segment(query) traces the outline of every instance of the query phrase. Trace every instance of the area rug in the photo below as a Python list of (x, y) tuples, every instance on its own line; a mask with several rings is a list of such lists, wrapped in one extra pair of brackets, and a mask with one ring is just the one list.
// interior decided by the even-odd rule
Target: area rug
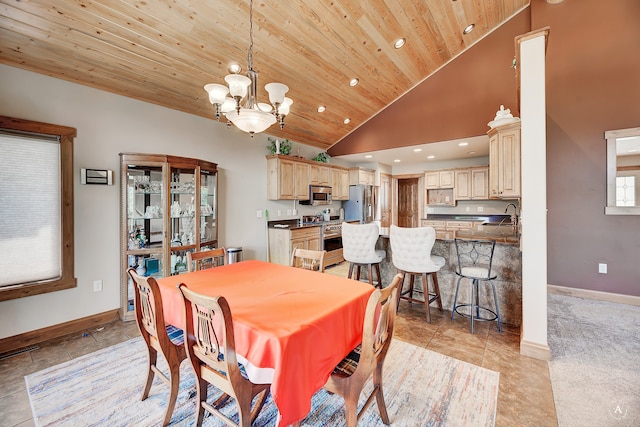
[[(146, 353), (141, 339), (137, 338), (52, 367), (25, 377), (35, 426), (156, 426), (161, 424), (169, 388), (159, 380), (155, 381), (149, 397), (144, 401), (139, 401), (145, 373)], [(384, 390), (389, 416), (393, 426), (493, 426), (495, 422), (499, 374), (395, 339), (387, 356), (384, 369)], [(304, 426), (341, 426), (345, 424), (343, 399), (320, 390), (314, 395), (311, 412), (303, 422)], [(194, 376), (190, 364), (186, 361), (182, 363), (180, 391), (172, 419), (171, 426), (189, 426), (194, 424), (195, 394)], [(274, 426), (276, 417), (276, 407), (269, 398), (254, 425), (259, 426)], [(367, 410), (359, 424), (363, 426), (382, 426), (375, 401)], [(215, 417), (208, 416), (203, 424), (208, 427), (222, 425)], [(232, 400), (225, 409), (232, 418), (236, 410)], [(216, 396), (212, 388), (210, 397)], [(370, 381), (366, 390), (371, 389)]]
[(640, 325), (640, 307), (554, 294), (548, 294), (548, 337), (552, 355), (549, 368), (559, 427), (606, 426), (640, 426)]

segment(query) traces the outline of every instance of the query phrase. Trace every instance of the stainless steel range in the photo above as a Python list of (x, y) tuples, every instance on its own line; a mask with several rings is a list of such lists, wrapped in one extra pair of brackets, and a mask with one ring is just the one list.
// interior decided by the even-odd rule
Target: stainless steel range
[(338, 220), (329, 221), (323, 222), (322, 230), (323, 234), (323, 240), (322, 249), (328, 251), (325, 255), (325, 265), (332, 265), (344, 261), (343, 254), (342, 239), (342, 235), (341, 231), (342, 227), (342, 221)]

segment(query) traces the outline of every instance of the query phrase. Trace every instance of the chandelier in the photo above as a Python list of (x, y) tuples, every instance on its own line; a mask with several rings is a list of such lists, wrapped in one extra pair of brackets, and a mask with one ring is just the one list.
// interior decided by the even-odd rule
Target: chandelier
[(214, 106), (216, 113), (216, 120), (219, 121), (221, 113), (232, 123), (241, 130), (252, 135), (262, 132), (275, 123), (279, 121), (280, 129), (284, 128), (284, 120), (290, 109), (293, 100), (284, 96), (289, 88), (285, 84), (273, 82), (265, 85), (271, 105), (264, 103), (259, 103), (257, 99), (257, 85), (258, 73), (253, 70), (252, 65), (253, 39), (253, 0), (250, 0), (250, 42), (247, 59), (247, 71), (246, 76), (238, 74), (229, 74), (224, 78), (229, 87), (219, 84), (208, 84), (203, 87), (209, 93), (209, 100)]

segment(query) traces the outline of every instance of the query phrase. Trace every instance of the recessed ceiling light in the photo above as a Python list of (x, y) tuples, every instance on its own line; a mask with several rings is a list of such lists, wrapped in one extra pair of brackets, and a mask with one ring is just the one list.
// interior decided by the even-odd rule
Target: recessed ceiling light
[(230, 73), (235, 74), (239, 73), (241, 71), (241, 67), (239, 64), (235, 63), (229, 65), (228, 70)]
[(345, 118), (343, 122), (345, 123), (343, 124), (347, 124), (350, 123), (351, 119), (350, 121), (350, 118)]
[(463, 34), (465, 35), (468, 34), (474, 29), (475, 25), (476, 24), (470, 24), (463, 30)]
[(322, 105), (318, 107), (317, 110), (320, 113), (324, 112), (326, 109), (326, 107)]
[(470, 151), (469, 150), (468, 154), (472, 155), (477, 153), (474, 151)]
[(353, 87), (357, 85), (358, 85), (359, 81), (360, 80), (356, 78), (352, 78), (349, 83), (350, 86)]
[(467, 142), (461, 142), (457, 144), (459, 145), (458, 146), (462, 147), (467, 146), (470, 144)]
[(627, 151), (630, 153), (634, 153), (639, 151), (636, 149), (631, 149)]
[(415, 152), (420, 152), (423, 150), (420, 148), (416, 148), (412, 150)]
[(370, 154), (368, 154), (363, 157), (367, 158), (371, 158), (374, 157)]
[(399, 159), (395, 159), (394, 162), (397, 163), (401, 162), (401, 160)]
[(431, 155), (427, 156), (427, 159), (433, 159), (436, 157), (434, 155)]
[(406, 42), (406, 39), (404, 38), (400, 38), (395, 41), (394, 46), (397, 50), (398, 49), (404, 46)]

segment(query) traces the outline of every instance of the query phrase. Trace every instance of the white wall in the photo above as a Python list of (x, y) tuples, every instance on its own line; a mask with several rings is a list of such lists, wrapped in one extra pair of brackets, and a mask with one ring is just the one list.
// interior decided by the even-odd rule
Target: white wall
[[(119, 152), (158, 153), (200, 158), (219, 164), (219, 241), (224, 246), (242, 246), (245, 259), (266, 259), (265, 219), (256, 217), (257, 210), (268, 209), (272, 220), (280, 209), (286, 216), (286, 210), (295, 208), (293, 202), (266, 201), (266, 172), (267, 136), (263, 134), (251, 138), (246, 134), (212, 120), (176, 111), (0, 64), (0, 115), (74, 127), (78, 134), (74, 144), (75, 222), (75, 270), (78, 286), (72, 289), (8, 301), (0, 302), (0, 339), (118, 308), (120, 287), (119, 224)], [(85, 168), (112, 169), (115, 174), (115, 186), (86, 186), (79, 183), (79, 170)], [(316, 155), (320, 150), (300, 144), (300, 154), (308, 159)], [(300, 214), (316, 213), (317, 207), (296, 206)], [(103, 280), (103, 292), (94, 293), (92, 283), (98, 279)], [(2, 163), (12, 161), (1, 156)], [(340, 202), (331, 207), (340, 208)]]

